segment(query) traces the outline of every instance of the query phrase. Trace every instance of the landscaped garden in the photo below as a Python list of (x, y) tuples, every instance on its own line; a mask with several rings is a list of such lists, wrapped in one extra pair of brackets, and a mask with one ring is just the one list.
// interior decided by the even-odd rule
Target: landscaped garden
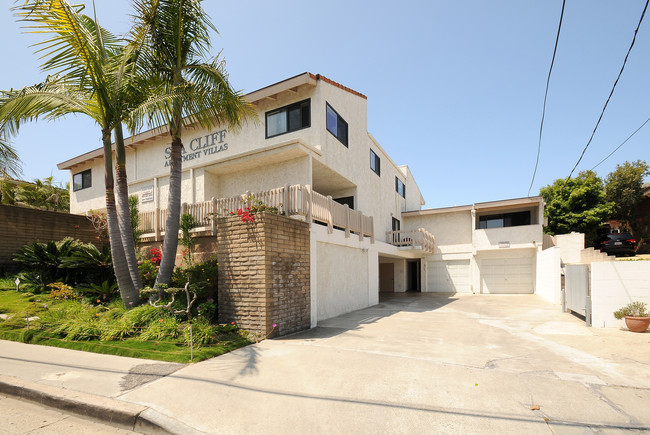
[(216, 285), (218, 266), (216, 258), (194, 264), (189, 262), (175, 269), (171, 285), (167, 288), (152, 290), (160, 260), (160, 251), (154, 247), (138, 260), (138, 270), (145, 287), (141, 292), (141, 305), (127, 309), (120, 298), (114, 276), (109, 249), (102, 249), (70, 239), (66, 239), (58, 242), (34, 243), (24, 247), (14, 259), (23, 266), (23, 272), (0, 279), (0, 338), (28, 343), (47, 345), (94, 352), (183, 363), (201, 360), (222, 354), (249, 344), (256, 337), (232, 324), (217, 324)]

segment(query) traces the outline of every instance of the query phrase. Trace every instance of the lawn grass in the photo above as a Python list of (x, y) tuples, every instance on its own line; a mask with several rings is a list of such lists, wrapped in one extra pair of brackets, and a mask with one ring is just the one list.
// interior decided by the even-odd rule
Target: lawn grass
[(31, 316), (44, 310), (42, 304), (47, 302), (47, 295), (33, 295), (29, 293), (20, 293), (15, 291), (15, 283), (14, 285), (14, 290), (10, 289), (3, 289), (0, 284), (0, 314), (19, 314), (23, 317), (27, 312)]
[[(29, 322), (25, 319), (27, 313), (31, 316), (40, 315), (51, 318), (57, 309), (69, 309), (74, 304), (82, 305), (81, 302), (64, 301), (60, 303), (49, 300), (47, 295), (26, 296), (13, 290), (2, 290), (0, 294), (0, 313), (12, 316), (7, 320), (0, 320), (0, 339), (99, 353), (180, 363), (196, 362), (220, 355), (250, 344), (247, 334), (229, 325), (214, 336), (213, 343), (196, 346), (192, 349), (185, 343), (181, 333), (174, 336), (166, 336), (158, 340), (143, 340), (138, 336), (128, 336), (122, 339), (113, 339), (101, 340), (97, 337), (85, 340), (73, 340), (65, 338), (65, 334), (54, 331), (52, 323), (38, 320)], [(102, 317), (103, 322), (119, 322), (124, 320), (122, 316), (107, 315)], [(79, 324), (86, 322), (83, 318), (86, 313), (83, 307), (79, 311)], [(49, 305), (49, 311), (45, 313), (44, 302)]]

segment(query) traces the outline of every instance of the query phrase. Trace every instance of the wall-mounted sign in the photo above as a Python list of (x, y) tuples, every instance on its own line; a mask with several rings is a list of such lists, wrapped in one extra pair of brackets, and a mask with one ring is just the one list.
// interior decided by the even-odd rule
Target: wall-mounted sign
[(140, 198), (142, 203), (153, 202), (154, 200), (154, 191), (153, 186), (148, 186), (141, 191), (141, 195)]
[[(218, 131), (210, 133), (204, 136), (197, 137), (190, 140), (188, 144), (184, 144), (182, 151), (182, 156), (183, 162), (201, 158), (228, 150), (228, 145), (225, 141), (227, 129), (223, 129)], [(170, 166), (171, 152), (171, 146), (165, 148), (165, 167)]]

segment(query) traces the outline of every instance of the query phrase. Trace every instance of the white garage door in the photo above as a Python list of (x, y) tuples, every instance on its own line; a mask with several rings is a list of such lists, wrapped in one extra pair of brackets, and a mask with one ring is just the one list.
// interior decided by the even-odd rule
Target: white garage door
[(428, 291), (450, 293), (470, 293), (470, 275), (469, 260), (448, 260), (446, 261), (432, 261), (427, 263), (427, 281)]
[(518, 256), (516, 257), (484, 258), (479, 261), (481, 277), (482, 293), (530, 294), (534, 293), (534, 257), (530, 256)]

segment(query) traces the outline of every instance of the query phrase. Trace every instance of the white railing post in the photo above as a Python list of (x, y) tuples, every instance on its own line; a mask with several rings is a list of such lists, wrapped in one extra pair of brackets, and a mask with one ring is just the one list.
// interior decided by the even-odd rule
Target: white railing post
[(313, 204), (313, 193), (311, 187), (311, 185), (306, 185), (305, 187), (307, 195), (307, 222), (311, 224), (313, 218), (312, 214)]
[(348, 204), (345, 204), (345, 237), (348, 238), (350, 237), (350, 209)]
[(328, 229), (328, 233), (333, 233), (333, 215), (332, 217), (333, 209), (333, 201), (332, 197), (329, 195), (327, 196), (328, 204), (328, 223), (327, 221)]
[(154, 228), (154, 232), (155, 234), (154, 239), (156, 242), (160, 241), (160, 234), (159, 215), (160, 215), (158, 206), (154, 210), (153, 218)]
[(217, 202), (216, 200), (213, 196), (211, 199), (211, 214), (212, 218), (211, 227), (211, 232), (212, 236), (216, 236), (216, 228), (217, 208)]
[(359, 215), (360, 227), (359, 236), (359, 240), (362, 241), (363, 241), (364, 233), (364, 223), (363, 214), (361, 210), (358, 211)]
[(285, 216), (289, 216), (290, 204), (289, 184), (285, 184), (283, 192), (283, 209)]

